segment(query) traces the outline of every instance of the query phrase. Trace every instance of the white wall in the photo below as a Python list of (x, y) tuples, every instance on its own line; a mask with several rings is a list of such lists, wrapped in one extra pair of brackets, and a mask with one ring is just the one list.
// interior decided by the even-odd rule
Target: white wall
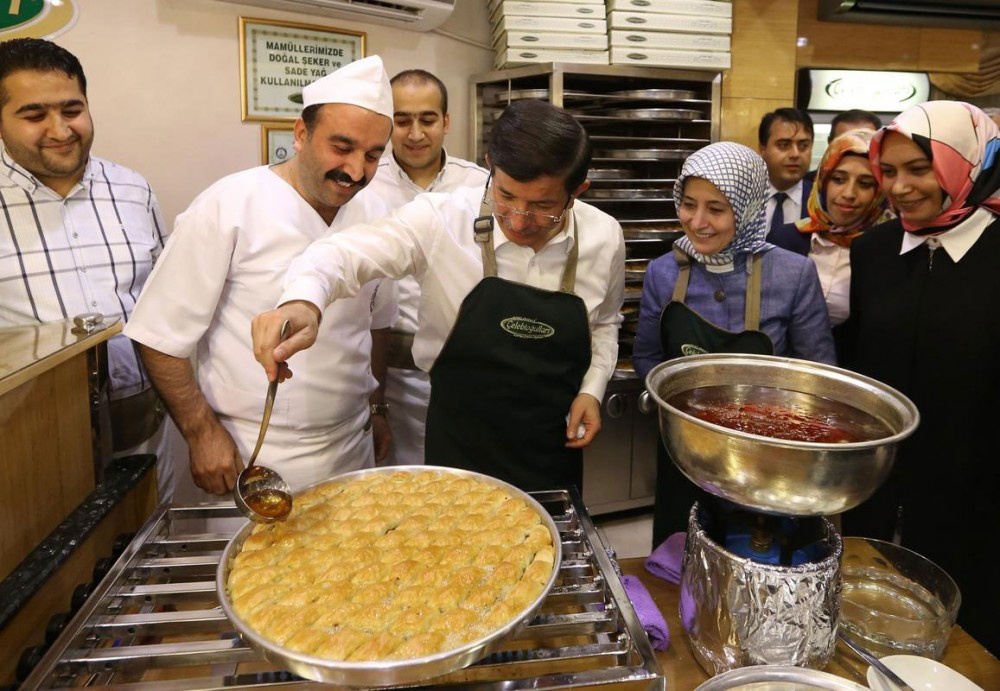
[(214, 0), (80, 0), (81, 15), (75, 27), (54, 39), (81, 59), (88, 81), (88, 94), (95, 123), (94, 154), (131, 167), (147, 177), (159, 198), (168, 227), (198, 193), (220, 177), (261, 163), (261, 124), (241, 121), (238, 16), (289, 20), (366, 32), (366, 53), (382, 55), (390, 75), (404, 69), (423, 68), (440, 76), (448, 88), (452, 127), (446, 143), (450, 153), (468, 158), (469, 76), (492, 69), (488, 19), (479, 0), (463, 0), (440, 30), (457, 38), (437, 32), (420, 33), (381, 25), (284, 12)]

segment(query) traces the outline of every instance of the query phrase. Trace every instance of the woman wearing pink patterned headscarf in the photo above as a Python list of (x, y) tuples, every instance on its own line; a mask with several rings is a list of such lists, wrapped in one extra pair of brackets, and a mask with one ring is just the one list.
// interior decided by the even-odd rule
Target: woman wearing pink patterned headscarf
[(873, 138), (869, 152), (874, 171), (899, 218), (868, 231), (851, 245), (851, 314), (848, 324), (852, 349), (847, 365), (900, 390), (916, 403), (922, 419), (917, 432), (901, 445), (890, 480), (872, 499), (844, 516), (844, 533), (901, 538), (902, 544), (935, 561), (955, 578), (963, 597), (958, 622), (995, 654), (1000, 653), (1000, 631), (995, 618), (1000, 609), (1000, 590), (983, 565), (996, 559), (995, 541), (1000, 522), (1000, 464), (997, 459), (997, 427), (1000, 415), (1000, 130), (980, 109), (965, 103), (935, 100), (905, 111)]

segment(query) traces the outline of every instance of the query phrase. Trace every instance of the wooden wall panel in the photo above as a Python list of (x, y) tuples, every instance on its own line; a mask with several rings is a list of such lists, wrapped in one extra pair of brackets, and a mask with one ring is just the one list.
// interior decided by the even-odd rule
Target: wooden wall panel
[(908, 26), (828, 22), (822, 22), (817, 19), (818, 0), (799, 0), (798, 23), (798, 35), (805, 39), (798, 48), (796, 62), (799, 67), (836, 67), (858, 69), (903, 70), (943, 72), (978, 72), (980, 50), (983, 40), (983, 32), (974, 30), (936, 29)]
[(86, 352), (81, 353), (0, 396), (0, 580), (4, 577), (81, 502), (94, 489), (94, 465), (92, 452)]
[(722, 104), (721, 140), (738, 142), (757, 150), (758, 146), (758, 138), (757, 133), (760, 120), (767, 113), (777, 108), (790, 105), (788, 99), (724, 98)]
[(53, 614), (69, 611), (73, 592), (78, 585), (91, 582), (95, 564), (100, 559), (111, 555), (114, 542), (120, 533), (137, 533), (157, 506), (156, 475), (152, 469), (122, 499), (79, 546), (68, 559), (0, 632), (0, 685), (14, 683), (17, 664), (24, 648), (44, 643), (46, 625)]
[(794, 93), (795, 67), (795, 43), (797, 35), (797, 9), (794, 3), (771, 0), (741, 0), (733, 4), (732, 67), (723, 74), (722, 96), (737, 99), (791, 99)]
[(829, 22), (817, 20), (818, 0), (740, 0), (733, 4), (732, 68), (724, 72), (722, 86), (721, 137), (756, 147), (756, 131), (761, 116), (777, 107), (794, 105), (796, 70), (802, 67), (825, 67), (882, 70), (910, 70), (936, 72), (977, 72), (984, 35), (980, 31)]

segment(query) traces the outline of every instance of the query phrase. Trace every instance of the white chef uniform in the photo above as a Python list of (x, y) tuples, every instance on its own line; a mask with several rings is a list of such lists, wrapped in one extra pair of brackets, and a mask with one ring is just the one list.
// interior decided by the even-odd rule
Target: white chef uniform
[[(387, 207), (366, 189), (341, 208), (329, 228), (313, 208), (286, 182), (266, 166), (229, 175), (205, 190), (179, 218), (125, 331), (130, 338), (174, 357), (195, 357), (200, 389), (226, 429), (231, 433), (244, 459), (248, 458), (257, 440), (268, 381), (253, 356), (250, 334), (251, 318), (277, 305), (283, 278), (291, 260), (317, 239), (348, 226), (384, 215)], [(372, 435), (367, 427), (369, 394), (378, 386), (370, 370), (371, 329), (390, 327), (397, 315), (390, 289), (379, 290), (378, 280), (365, 284), (354, 298), (336, 302), (324, 310), (316, 347), (296, 355), (291, 362), (296, 376), (280, 385), (259, 462), (280, 472), (293, 491), (336, 474), (373, 465)], [(194, 488), (188, 468), (177, 469), (196, 498), (216, 499)], [(181, 490), (185, 483), (178, 482), (178, 500), (188, 499)]]
[[(412, 352), (417, 366), (429, 372), (451, 331), (464, 298), (483, 278), (482, 254), (471, 229), (485, 191), (481, 188), (462, 188), (451, 194), (426, 193), (383, 219), (343, 231), (315, 243), (291, 265), (280, 302), (303, 299), (321, 307), (332, 299), (355, 294), (368, 281), (381, 276), (396, 278), (412, 273), (421, 286), (418, 327)], [(568, 214), (569, 223), (538, 252), (509, 241), (502, 232), (493, 232), (499, 277), (548, 290), (558, 290), (576, 228), (578, 228), (579, 254), (574, 292), (585, 302), (591, 329), (592, 360), (579, 389), (600, 401), (617, 362), (620, 310), (623, 299), (625, 245), (620, 224), (609, 215), (577, 199)]]
[[(387, 371), (386, 398), (390, 405), (388, 419), (392, 433), (392, 445), (386, 465), (424, 464), (424, 441), (427, 412), (430, 395), (429, 375), (420, 369), (403, 369), (390, 366)], [(449, 156), (444, 152), (444, 164), (436, 177), (425, 190), (413, 182), (391, 154), (383, 157), (370, 187), (392, 210), (412, 201), (417, 195), (425, 192), (448, 193), (461, 187), (483, 188), (489, 172), (472, 162)], [(420, 288), (415, 277), (407, 276), (397, 281), (399, 317), (392, 331), (412, 335), (416, 333)]]

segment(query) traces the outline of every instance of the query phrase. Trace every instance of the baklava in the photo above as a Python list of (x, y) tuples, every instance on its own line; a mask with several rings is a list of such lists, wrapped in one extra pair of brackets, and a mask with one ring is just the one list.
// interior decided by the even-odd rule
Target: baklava
[(423, 657), (458, 648), (508, 625), (540, 596), (552, 573), (555, 553), (550, 531), (536, 510), (520, 497), (488, 481), (451, 472), (429, 469), (368, 473), (315, 486), (296, 497), (292, 513), (285, 522), (255, 526), (231, 564), (227, 588), (234, 612), (248, 627), (266, 639), (296, 652), (336, 661), (391, 661)]

